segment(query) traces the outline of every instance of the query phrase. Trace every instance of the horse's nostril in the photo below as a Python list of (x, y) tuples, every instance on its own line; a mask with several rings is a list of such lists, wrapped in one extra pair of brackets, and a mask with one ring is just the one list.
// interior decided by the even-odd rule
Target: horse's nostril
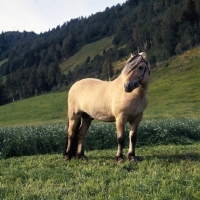
[(129, 90), (131, 86), (130, 82), (128, 82), (126, 87), (127, 87)]

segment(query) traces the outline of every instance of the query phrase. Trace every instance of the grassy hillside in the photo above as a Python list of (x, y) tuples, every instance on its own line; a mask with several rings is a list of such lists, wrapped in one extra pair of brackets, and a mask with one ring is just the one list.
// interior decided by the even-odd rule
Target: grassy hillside
[[(149, 104), (146, 110), (145, 109), (144, 119), (161, 118), (200, 118), (200, 97), (199, 93), (200, 83), (200, 47), (198, 47), (172, 59), (160, 65), (156, 69), (152, 69), (151, 74), (151, 81), (148, 94), (149, 98)], [(61, 93), (51, 93), (28, 99), (8, 104), (0, 107), (0, 127), (10, 125), (33, 124), (37, 124), (53, 122), (65, 122), (67, 114), (67, 92), (63, 92)], [(120, 65), (120, 63), (114, 63), (116, 67)]]
[(19, 101), (2, 106), (0, 106), (0, 127), (4, 126), (17, 125), (38, 124), (49, 122), (66, 122), (67, 112), (67, 98), (68, 94), (67, 92), (63, 92), (61, 93), (52, 93), (46, 94), (36, 97)]
[(62, 72), (66, 73), (67, 75), (68, 71), (69, 70), (73, 70), (76, 65), (81, 64), (85, 62), (89, 55), (92, 60), (96, 54), (102, 54), (104, 50), (106, 50), (112, 47), (112, 43), (113, 37), (108, 37), (93, 43), (88, 44), (83, 47), (74, 55), (65, 61), (60, 65)]
[(151, 81), (149, 89), (149, 105), (145, 113), (145, 118), (175, 117), (179, 118), (182, 117), (200, 117), (200, 95), (199, 91), (200, 85), (200, 47), (197, 48), (193, 49), (162, 64), (157, 68), (152, 70), (151, 75)]

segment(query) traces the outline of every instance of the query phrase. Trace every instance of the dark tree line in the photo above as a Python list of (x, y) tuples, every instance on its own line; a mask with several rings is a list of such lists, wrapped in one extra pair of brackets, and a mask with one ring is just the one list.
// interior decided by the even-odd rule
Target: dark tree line
[(51, 62), (48, 67), (42, 64), (41, 64), (37, 67), (29, 69), (27, 67), (25, 70), (17, 69), (15, 73), (9, 74), (6, 77), (5, 84), (2, 84), (2, 80), (0, 80), (0, 87), (1, 99), (2, 103), (6, 103), (8, 100), (14, 101), (17, 99), (22, 99), (27, 98), (33, 96), (37, 96), (38, 94), (42, 94), (51, 91), (53, 87), (60, 87), (63, 80), (62, 80), (64, 76), (61, 73), (58, 63), (54, 62)]
[[(165, 60), (174, 55), (183, 53), (184, 51), (200, 44), (200, 0), (129, 0), (122, 5), (117, 5), (110, 8), (106, 8), (104, 12), (97, 13), (87, 18), (80, 17), (69, 21), (47, 32), (39, 34), (25, 32), (5, 32), (0, 34), (0, 61), (5, 61), (0, 67), (0, 105), (8, 100), (21, 99), (47, 92), (56, 87), (60, 87), (64, 85), (69, 85), (78, 79), (86, 77), (94, 77), (108, 79), (105, 77), (106, 71), (106, 63), (113, 62), (133, 53), (140, 51), (146, 51), (152, 66), (156, 66), (156, 62)], [(101, 55), (96, 55), (94, 59), (86, 58), (85, 62), (76, 67), (74, 71), (70, 71), (66, 76), (61, 73), (59, 65), (62, 61), (67, 59), (74, 54), (85, 44), (104, 38), (110, 36), (114, 36), (113, 43), (113, 48), (106, 51)]]

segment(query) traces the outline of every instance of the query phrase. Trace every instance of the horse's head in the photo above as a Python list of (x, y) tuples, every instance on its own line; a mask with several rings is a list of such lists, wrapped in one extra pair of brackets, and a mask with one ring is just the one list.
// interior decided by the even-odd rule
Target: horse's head
[(142, 85), (146, 83), (149, 79), (150, 69), (148, 61), (146, 60), (146, 56), (144, 53), (140, 53), (138, 54), (130, 57), (132, 58), (128, 59), (124, 68), (122, 71), (122, 74), (124, 78), (124, 87), (126, 92), (131, 92), (140, 85)]

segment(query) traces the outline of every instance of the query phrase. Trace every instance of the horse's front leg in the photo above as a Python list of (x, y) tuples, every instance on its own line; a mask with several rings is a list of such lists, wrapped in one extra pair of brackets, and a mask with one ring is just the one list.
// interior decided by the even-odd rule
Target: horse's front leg
[(136, 161), (135, 150), (137, 139), (137, 129), (140, 121), (142, 117), (142, 115), (138, 117), (138, 118), (131, 122), (129, 122), (130, 124), (129, 140), (129, 150), (127, 156), (130, 162), (131, 161), (133, 162)]
[(116, 118), (116, 122), (117, 136), (118, 146), (118, 150), (116, 156), (116, 161), (119, 162), (123, 162), (124, 158), (123, 153), (123, 149), (125, 141), (124, 130), (124, 123), (123, 119), (119, 118)]
[(132, 162), (136, 161), (135, 150), (135, 148), (137, 140), (137, 129), (133, 130), (130, 130), (129, 137), (129, 150), (127, 156), (129, 160), (130, 161), (134, 161)]

